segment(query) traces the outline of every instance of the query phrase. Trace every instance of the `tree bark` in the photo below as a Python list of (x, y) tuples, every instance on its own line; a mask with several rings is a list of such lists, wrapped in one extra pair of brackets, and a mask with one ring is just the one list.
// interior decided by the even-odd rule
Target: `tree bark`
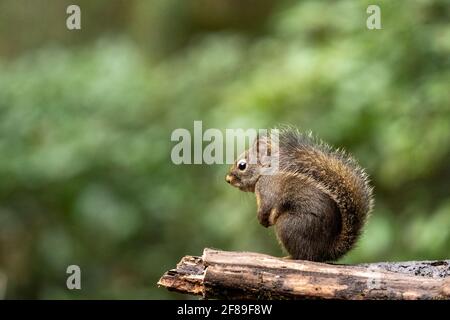
[(289, 260), (251, 252), (229, 252), (210, 249), (205, 249), (202, 257), (186, 256), (181, 260), (176, 269), (169, 270), (159, 280), (158, 285), (173, 291), (201, 296), (206, 299), (303, 299), (307, 298), (338, 299), (450, 299), (450, 260), (434, 261), (391, 262), (354, 265), (340, 265), (298, 260)]

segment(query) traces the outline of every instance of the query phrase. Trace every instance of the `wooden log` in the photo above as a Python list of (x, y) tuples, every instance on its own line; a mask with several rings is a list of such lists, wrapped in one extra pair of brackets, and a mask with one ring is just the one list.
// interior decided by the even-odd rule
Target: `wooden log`
[(307, 298), (336, 299), (450, 299), (450, 260), (430, 261), (381, 263), (354, 265), (340, 265), (297, 260), (289, 260), (251, 252), (229, 252), (210, 249), (205, 249), (202, 257), (185, 256), (175, 268), (165, 273), (157, 284), (173, 291), (201, 296), (206, 299), (220, 298), (225, 299), (303, 299)]

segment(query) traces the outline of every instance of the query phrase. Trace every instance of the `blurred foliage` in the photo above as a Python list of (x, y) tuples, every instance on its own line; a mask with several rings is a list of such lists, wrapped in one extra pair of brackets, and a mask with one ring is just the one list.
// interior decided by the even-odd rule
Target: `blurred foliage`
[[(201, 254), (203, 247), (254, 251), (283, 256), (272, 231), (258, 226), (254, 197), (229, 187), (224, 181), (227, 165), (172, 165), (170, 133), (177, 128), (193, 128), (193, 120), (202, 120), (204, 128), (268, 128), (284, 122), (312, 131), (330, 143), (348, 149), (370, 173), (375, 189), (376, 207), (358, 247), (339, 262), (450, 258), (450, 6), (448, 0), (380, 1), (383, 30), (366, 30), (366, 7), (374, 1), (261, 1), (215, 0), (92, 1), (2, 0), (0, 4), (0, 270), (8, 276), (7, 298), (183, 298), (155, 287), (158, 277), (186, 254)], [(82, 6), (82, 31), (68, 31), (65, 27), (65, 7), (72, 2)], [(68, 291), (65, 286), (67, 265), (76, 264), (82, 268), (82, 291)]]

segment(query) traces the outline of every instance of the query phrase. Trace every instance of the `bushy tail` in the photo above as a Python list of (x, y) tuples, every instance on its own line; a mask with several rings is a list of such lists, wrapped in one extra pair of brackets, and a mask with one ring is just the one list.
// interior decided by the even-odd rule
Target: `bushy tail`
[(280, 129), (279, 141), (280, 151), (280, 170), (294, 174), (307, 176), (316, 182), (319, 189), (329, 195), (336, 203), (340, 211), (342, 222), (342, 229), (335, 245), (333, 254), (337, 259), (353, 247), (373, 206), (372, 188), (369, 184), (368, 176), (352, 157), (341, 150), (336, 150), (309, 134), (302, 134), (297, 129), (289, 128)]

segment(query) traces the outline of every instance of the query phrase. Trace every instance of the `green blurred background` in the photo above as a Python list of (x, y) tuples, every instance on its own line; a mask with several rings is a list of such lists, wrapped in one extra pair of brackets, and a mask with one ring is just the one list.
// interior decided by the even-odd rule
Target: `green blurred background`
[[(450, 258), (450, 0), (355, 1), (197, 0), (104, 0), (90, 1), (0, 0), (0, 272), (9, 277), (5, 298), (187, 298), (156, 287), (158, 278), (187, 254), (200, 255), (204, 247), (261, 252), (281, 256), (274, 234), (257, 223), (255, 198), (228, 186), (223, 179), (229, 165), (172, 165), (170, 132), (177, 128), (193, 129), (193, 120), (203, 120), (203, 128), (266, 128), (288, 123), (312, 131), (330, 143), (350, 150), (370, 174), (375, 187), (376, 203), (374, 213), (357, 247), (339, 263)], [(65, 23), (67, 5), (79, 4), (82, 12), (82, 31), (67, 31)], [(66, 290), (66, 267), (72, 263), (82, 267), (82, 290)], [(376, 4), (381, 6), (382, 30), (366, 29), (367, 5)]]

